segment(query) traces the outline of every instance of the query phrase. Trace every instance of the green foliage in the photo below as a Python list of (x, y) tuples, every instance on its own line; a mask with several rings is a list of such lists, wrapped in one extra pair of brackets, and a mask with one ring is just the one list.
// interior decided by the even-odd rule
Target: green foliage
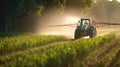
[[(32, 16), (41, 16), (42, 11), (44, 10), (44, 6), (42, 6), (41, 4), (38, 4), (35, 0), (20, 0), (20, 2), (18, 1), (18, 6), (16, 6), (17, 12), (21, 12), (22, 14), (32, 15)], [(18, 15), (19, 13), (17, 13)], [(24, 11), (24, 12), (23, 11)], [(23, 13), (22, 12), (23, 12)]]
[[(57, 8), (62, 11), (64, 10), (66, 6), (74, 7), (79, 9), (80, 7), (80, 9), (84, 8), (82, 9), (86, 8), (91, 7), (93, 2), (95, 1), (93, 0), (11, 0), (13, 1), (6, 0), (5, 4), (5, 8), (3, 9), (8, 10), (10, 11), (6, 11), (8, 13), (8, 17), (9, 15), (12, 16), (19, 16), (25, 14), (37, 16), (35, 15), (37, 14), (40, 14), (38, 16), (42, 13), (44, 9), (46, 10), (54, 8), (54, 7)], [(37, 13), (35, 14), (33, 13)], [(10, 10), (9, 9), (10, 7)]]
[[(35, 49), (33, 49), (29, 50), (16, 53), (9, 55), (3, 56), (0, 58), (0, 62), (6, 65), (7, 66), (14, 67), (18, 66), (17, 67), (21, 66), (26, 67), (39, 67), (37, 66), (42, 67), (66, 67), (70, 66), (72, 67), (73, 64), (77, 61), (79, 61), (83, 59), (87, 56), (89, 52), (102, 45), (104, 45), (108, 43), (113, 39), (115, 38), (115, 36), (110, 34), (111, 35), (106, 35), (105, 37), (101, 37), (88, 39), (82, 39), (73, 41), (69, 41), (58, 43), (51, 44), (42, 46)], [(12, 64), (5, 64), (8, 62), (12, 62)]]
[(57, 36), (47, 35), (49, 36), (34, 34), (24, 34), (22, 35), (21, 35), (9, 37), (0, 38), (0, 52), (1, 56), (3, 54), (9, 53), (20, 50), (24, 50), (28, 48), (40, 46), (53, 42), (66, 40), (65, 39), (65, 37), (63, 36)]

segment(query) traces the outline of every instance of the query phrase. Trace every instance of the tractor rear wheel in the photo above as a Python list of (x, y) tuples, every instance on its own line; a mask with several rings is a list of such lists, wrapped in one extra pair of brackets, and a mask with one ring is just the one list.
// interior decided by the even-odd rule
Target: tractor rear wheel
[(90, 36), (89, 34), (90, 38), (96, 37), (97, 36), (97, 32), (96, 29), (91, 29), (90, 32)]

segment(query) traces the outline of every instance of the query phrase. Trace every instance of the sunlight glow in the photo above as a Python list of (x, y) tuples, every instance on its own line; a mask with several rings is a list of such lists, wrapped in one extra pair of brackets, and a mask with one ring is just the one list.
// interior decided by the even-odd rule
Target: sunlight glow
[[(120, 0), (116, 0), (119, 2), (120, 2)], [(114, 0), (110, 0), (108, 1), (112, 1)]]
[(66, 19), (67, 22), (72, 23), (77, 23), (79, 19), (80, 18), (69, 16), (67, 16)]
[(120, 2), (120, 0), (116, 0), (119, 2)]
[(113, 0), (108, 0), (111, 1)]

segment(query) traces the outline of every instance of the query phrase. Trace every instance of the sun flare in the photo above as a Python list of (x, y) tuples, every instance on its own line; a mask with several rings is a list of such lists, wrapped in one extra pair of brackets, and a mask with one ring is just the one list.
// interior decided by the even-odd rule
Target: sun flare
[[(116, 0), (119, 2), (120, 2), (120, 0)], [(108, 1), (112, 1), (114, 0), (110, 0)]]

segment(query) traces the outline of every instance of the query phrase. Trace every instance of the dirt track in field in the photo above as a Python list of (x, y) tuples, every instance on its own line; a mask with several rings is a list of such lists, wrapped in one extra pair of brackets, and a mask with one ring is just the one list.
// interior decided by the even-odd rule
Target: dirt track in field
[[(105, 49), (107, 50), (105, 50), (98, 55), (97, 58), (97, 59), (101, 59), (105, 57), (109, 52), (110, 54), (110, 51), (114, 48), (115, 48), (116, 45), (117, 47), (118, 41), (114, 41), (110, 43), (112, 44), (110, 46)], [(95, 66), (99, 63), (97, 61), (93, 60), (89, 63), (88, 62), (88, 67), (97, 67)], [(110, 63), (106, 66), (109, 67), (113, 64), (114, 64), (114, 62), (118, 57), (118, 52), (115, 57), (115, 59), (114, 57), (112, 61), (110, 61)]]
[(107, 50), (105, 50), (96, 57), (100, 59), (102, 58), (106, 55), (114, 48), (116, 47), (114, 46), (116, 46), (118, 41), (115, 41), (111, 44), (113, 45), (111, 45), (107, 48), (105, 49)]
[(107, 66), (108, 67), (113, 67), (113, 65), (118, 61), (116, 61), (120, 56), (120, 50), (118, 50), (118, 51), (115, 56), (114, 56), (110, 62)]

